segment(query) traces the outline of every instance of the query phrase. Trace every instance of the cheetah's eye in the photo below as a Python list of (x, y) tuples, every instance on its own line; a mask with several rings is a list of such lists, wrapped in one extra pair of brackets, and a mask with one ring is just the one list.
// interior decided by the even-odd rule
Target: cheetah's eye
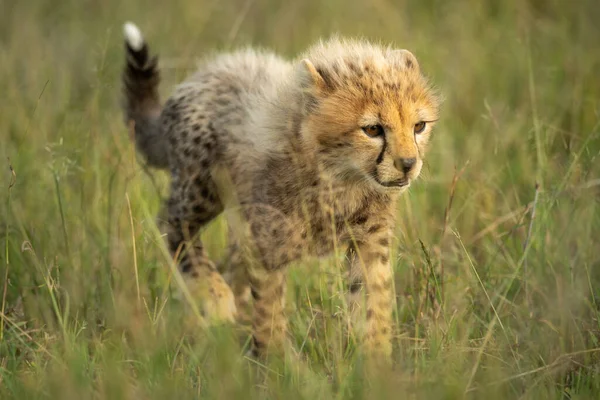
[(366, 135), (370, 137), (375, 137), (382, 136), (384, 133), (383, 127), (381, 125), (377, 124), (375, 125), (370, 125), (362, 128)]
[(426, 122), (422, 121), (421, 121), (414, 125), (414, 132), (415, 134), (419, 134), (423, 132), (425, 130), (426, 126)]

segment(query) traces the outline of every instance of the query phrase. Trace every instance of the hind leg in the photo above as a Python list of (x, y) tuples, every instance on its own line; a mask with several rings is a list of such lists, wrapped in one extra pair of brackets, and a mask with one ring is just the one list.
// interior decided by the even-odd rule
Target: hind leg
[(230, 288), (207, 255), (198, 234), (201, 228), (209, 222), (223, 210), (211, 180), (197, 176), (192, 180), (182, 184), (178, 178), (173, 179), (172, 190), (167, 209), (169, 225), (167, 233), (169, 248), (173, 256), (177, 257), (178, 269), (194, 301), (198, 302), (200, 311), (205, 318), (212, 321), (234, 321), (236, 313), (234, 296)]
[(230, 235), (230, 242), (228, 246), (227, 254), (225, 259), (221, 261), (219, 270), (221, 271), (225, 280), (231, 288), (235, 297), (235, 301), (237, 312), (237, 316), (238, 322), (244, 325), (250, 325), (252, 313), (251, 310), (251, 293), (245, 258), (242, 251), (241, 245)]

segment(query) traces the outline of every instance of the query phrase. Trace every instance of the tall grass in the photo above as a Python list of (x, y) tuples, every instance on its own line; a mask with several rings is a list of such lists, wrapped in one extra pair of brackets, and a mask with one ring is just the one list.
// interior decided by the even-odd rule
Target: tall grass
[[(3, 200), (0, 206), (1, 257), (0, 398), (290, 398), (598, 398), (600, 394), (600, 210), (600, 46), (600, 10), (595, 1), (521, 0), (392, 1), (350, 2), (340, 0), (291, 2), (273, 0), (141, 2), (99, 1), (2, 0), (0, 18), (0, 157)], [(316, 40), (335, 32), (389, 42), (413, 51), (445, 97), (442, 119), (436, 132), (423, 177), (399, 203), (399, 218), (394, 251), (397, 326), (393, 370), (375, 378), (364, 374), (360, 353), (346, 342), (343, 269), (339, 258), (298, 263), (289, 270), (288, 309), (292, 347), (285, 362), (263, 363), (245, 358), (246, 347), (235, 328), (190, 329), (184, 322), (184, 305), (172, 293), (170, 261), (154, 221), (169, 178), (156, 170), (148, 174), (137, 161), (119, 110), (119, 77), (123, 59), (120, 27), (124, 20), (134, 20), (143, 29), (153, 50), (161, 53), (164, 95), (193, 68), (198, 57), (247, 45), (267, 47), (291, 57)], [(203, 233), (211, 257), (221, 257), (226, 235), (224, 222), (219, 219)]]

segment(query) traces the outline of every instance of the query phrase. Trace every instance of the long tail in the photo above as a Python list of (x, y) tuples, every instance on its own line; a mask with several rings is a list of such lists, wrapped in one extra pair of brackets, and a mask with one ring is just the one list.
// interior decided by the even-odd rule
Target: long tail
[(137, 149), (143, 154), (149, 165), (160, 168), (168, 168), (167, 142), (163, 134), (162, 136), (159, 120), (162, 107), (160, 101), (158, 90), (160, 79), (156, 56), (150, 58), (148, 48), (138, 27), (129, 22), (124, 25), (124, 32), (126, 52), (126, 63), (122, 78), (123, 82), (125, 123), (133, 130)]

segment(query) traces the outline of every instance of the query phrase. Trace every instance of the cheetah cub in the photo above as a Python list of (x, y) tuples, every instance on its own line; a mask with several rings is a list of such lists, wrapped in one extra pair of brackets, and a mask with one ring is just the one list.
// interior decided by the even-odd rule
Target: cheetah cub
[[(159, 75), (157, 57), (152, 57), (139, 29), (131, 23), (125, 24), (126, 63), (123, 75), (125, 120), (134, 130), (136, 146), (151, 166), (171, 171), (170, 197), (166, 205), (168, 246), (178, 263), (178, 269), (205, 317), (214, 320), (235, 320), (238, 309), (252, 305), (253, 351), (260, 356), (281, 346), (285, 339), (284, 297), (286, 265), (304, 256), (325, 256), (337, 248), (346, 249), (349, 278), (349, 307), (358, 311), (366, 301), (366, 320), (363, 341), (369, 352), (386, 356), (391, 353), (393, 290), (389, 248), (395, 222), (396, 199), (419, 175), (429, 137), (438, 117), (439, 100), (421, 72), (417, 60), (409, 51), (392, 49), (361, 40), (330, 39), (310, 47), (297, 61), (290, 62), (268, 52), (248, 50), (219, 55), (204, 62), (195, 73), (178, 86), (163, 105), (158, 94)], [(226, 209), (242, 223), (230, 226), (230, 254), (219, 268), (209, 259), (198, 236), (199, 230)]]

